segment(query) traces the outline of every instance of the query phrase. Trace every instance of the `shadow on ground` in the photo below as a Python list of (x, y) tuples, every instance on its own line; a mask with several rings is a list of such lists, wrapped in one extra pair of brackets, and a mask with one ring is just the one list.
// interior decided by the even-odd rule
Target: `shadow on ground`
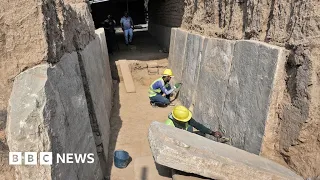
[(105, 179), (110, 179), (111, 171), (113, 167), (114, 155), (114, 153), (118, 136), (120, 130), (122, 126), (122, 122), (119, 112), (120, 114), (120, 110), (121, 104), (120, 106), (119, 87), (119, 82), (118, 82), (114, 80), (113, 83), (113, 101), (112, 112), (110, 120), (110, 130), (109, 149), (108, 154), (107, 173), (107, 178)]

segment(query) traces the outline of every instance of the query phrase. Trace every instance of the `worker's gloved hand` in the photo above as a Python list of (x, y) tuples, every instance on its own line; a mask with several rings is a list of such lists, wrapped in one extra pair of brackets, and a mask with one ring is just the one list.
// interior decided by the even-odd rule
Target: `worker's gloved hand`
[(218, 131), (214, 132), (213, 130), (211, 134), (211, 135), (215, 137), (220, 138), (222, 137), (222, 134)]
[(182, 83), (177, 83), (173, 86), (177, 89), (180, 88), (180, 87)]

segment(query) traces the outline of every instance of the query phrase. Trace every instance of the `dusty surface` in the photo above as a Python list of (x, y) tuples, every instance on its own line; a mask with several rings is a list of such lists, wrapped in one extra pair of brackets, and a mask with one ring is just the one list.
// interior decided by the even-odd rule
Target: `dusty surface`
[(147, 95), (148, 86), (143, 86), (137, 83), (136, 82), (136, 86), (137, 90), (135, 94), (131, 93), (127, 93), (125, 89), (124, 85), (122, 82), (113, 86), (117, 88), (115, 93), (114, 102), (113, 113), (110, 121), (111, 129), (111, 142), (109, 152), (109, 160), (112, 160), (113, 156), (113, 151), (118, 149), (122, 149), (127, 151), (132, 158), (132, 161), (127, 168), (123, 169), (119, 169), (112, 165), (111, 174), (111, 180), (126, 180), (131, 179), (135, 176), (134, 167), (135, 159), (141, 157), (152, 155), (151, 154), (147, 137), (149, 127), (151, 122), (154, 121), (164, 122), (166, 119), (168, 114), (171, 110), (171, 108), (155, 108), (151, 107), (149, 103), (149, 99)]
[[(314, 177), (320, 174), (320, 103), (319, 99), (320, 93), (320, 68), (319, 64), (320, 50), (320, 30), (319, 26), (320, 18), (320, 4), (318, 0), (293, 1), (285, 1), (269, 0), (265, 1), (245, 0), (207, 1), (179, 0), (171, 0), (163, 2), (157, 1), (149, 1), (156, 4), (150, 6), (149, 14), (151, 23), (167, 26), (166, 21), (170, 22), (175, 19), (182, 19), (181, 27), (191, 32), (198, 33), (207, 36), (228, 39), (250, 39), (268, 42), (288, 49), (291, 53), (285, 69), (287, 75), (283, 80), (285, 88), (283, 102), (277, 104), (277, 111), (274, 117), (272, 126), (266, 128), (266, 137), (263, 143), (262, 155), (290, 167), (305, 177)], [(170, 7), (184, 3), (184, 9), (181, 14), (180, 8), (174, 8), (173, 13), (167, 13), (163, 14), (165, 7)], [(157, 10), (157, 7), (163, 9), (163, 11)]]
[[(157, 74), (148, 73), (148, 63), (150, 68), (156, 63), (160, 73), (168, 63), (166, 58), (167, 54), (159, 52), (159, 48), (153, 41), (150, 35), (146, 32), (140, 32), (135, 34), (134, 45), (127, 47), (123, 45), (122, 33), (118, 37), (118, 42), (121, 50), (110, 56), (111, 63), (116, 67), (116, 64), (119, 59), (127, 59), (131, 66), (132, 76), (134, 80), (136, 91), (136, 93), (127, 93), (123, 81), (119, 83), (115, 81), (114, 88), (115, 88), (112, 115), (110, 120), (111, 132), (109, 155), (109, 161), (110, 168), (107, 172), (111, 172), (110, 180), (126, 180), (133, 179), (136, 177), (140, 179), (141, 173), (143, 173), (143, 177), (156, 177), (160, 179), (168, 179), (164, 176), (160, 176), (156, 174), (158, 171), (150, 164), (149, 159), (145, 160), (146, 156), (151, 156), (151, 153), (147, 137), (149, 125), (153, 121), (165, 122), (168, 114), (173, 108), (154, 108), (149, 104), (148, 89), (151, 82), (160, 76)], [(124, 169), (118, 169), (113, 164), (113, 152), (118, 149), (122, 149), (127, 151), (132, 158), (132, 162)], [(116, 69), (112, 69), (114, 78), (121, 78), (121, 74)], [(145, 166), (141, 165), (145, 163), (149, 165), (146, 167), (151, 169), (143, 169)], [(137, 162), (134, 161), (138, 158)]]

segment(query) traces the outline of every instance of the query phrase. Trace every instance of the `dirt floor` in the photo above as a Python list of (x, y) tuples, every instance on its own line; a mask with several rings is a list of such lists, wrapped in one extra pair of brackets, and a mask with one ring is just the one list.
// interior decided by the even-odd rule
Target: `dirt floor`
[[(151, 180), (172, 179), (168, 177), (170, 173), (169, 169), (156, 167), (153, 161), (147, 137), (149, 125), (153, 121), (165, 122), (168, 114), (172, 109), (172, 106), (165, 108), (153, 108), (149, 103), (148, 93), (148, 88), (151, 82), (160, 76), (160, 74), (167, 65), (167, 53), (159, 52), (160, 48), (155, 44), (151, 36), (146, 32), (135, 32), (134, 45), (127, 47), (123, 44), (122, 34), (117, 36), (120, 50), (110, 56), (113, 78), (121, 81), (114, 81), (114, 96), (113, 113), (110, 121), (111, 129), (111, 142), (109, 152), (109, 171), (111, 180)], [(120, 59), (127, 59), (131, 65), (132, 75), (135, 83), (136, 93), (127, 93), (120, 72), (117, 68), (117, 61)], [(124, 169), (118, 169), (113, 164), (113, 151), (120, 149), (127, 151), (132, 158), (132, 160), (128, 167)], [(150, 63), (153, 65), (158, 64), (155, 68), (147, 68)]]

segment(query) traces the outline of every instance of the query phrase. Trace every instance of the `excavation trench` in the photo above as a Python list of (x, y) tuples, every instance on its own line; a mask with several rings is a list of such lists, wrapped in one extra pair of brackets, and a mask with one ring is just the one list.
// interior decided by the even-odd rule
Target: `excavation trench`
[[(168, 169), (160, 169), (162, 176), (159, 175), (152, 157), (147, 137), (149, 125), (153, 121), (164, 122), (172, 108), (154, 108), (150, 105), (147, 92), (150, 85), (154, 80), (160, 77), (164, 69), (168, 67), (167, 53), (159, 52), (162, 49), (156, 44), (151, 36), (148, 32), (135, 32), (134, 37), (134, 45), (127, 47), (123, 42), (123, 34), (118, 34), (117, 39), (120, 50), (117, 50), (114, 54), (109, 56), (112, 75), (114, 80), (113, 83), (114, 92), (112, 113), (110, 121), (111, 134), (110, 134), (109, 157), (109, 164), (108, 174), (110, 174), (110, 179), (115, 180), (119, 180), (138, 179), (144, 177), (147, 179), (169, 179), (171, 171)], [(136, 92), (127, 94), (119, 64), (119, 60), (126, 60), (129, 65), (134, 82)], [(113, 152), (118, 149), (122, 149), (128, 152), (133, 159), (126, 169), (118, 169), (113, 164)]]

